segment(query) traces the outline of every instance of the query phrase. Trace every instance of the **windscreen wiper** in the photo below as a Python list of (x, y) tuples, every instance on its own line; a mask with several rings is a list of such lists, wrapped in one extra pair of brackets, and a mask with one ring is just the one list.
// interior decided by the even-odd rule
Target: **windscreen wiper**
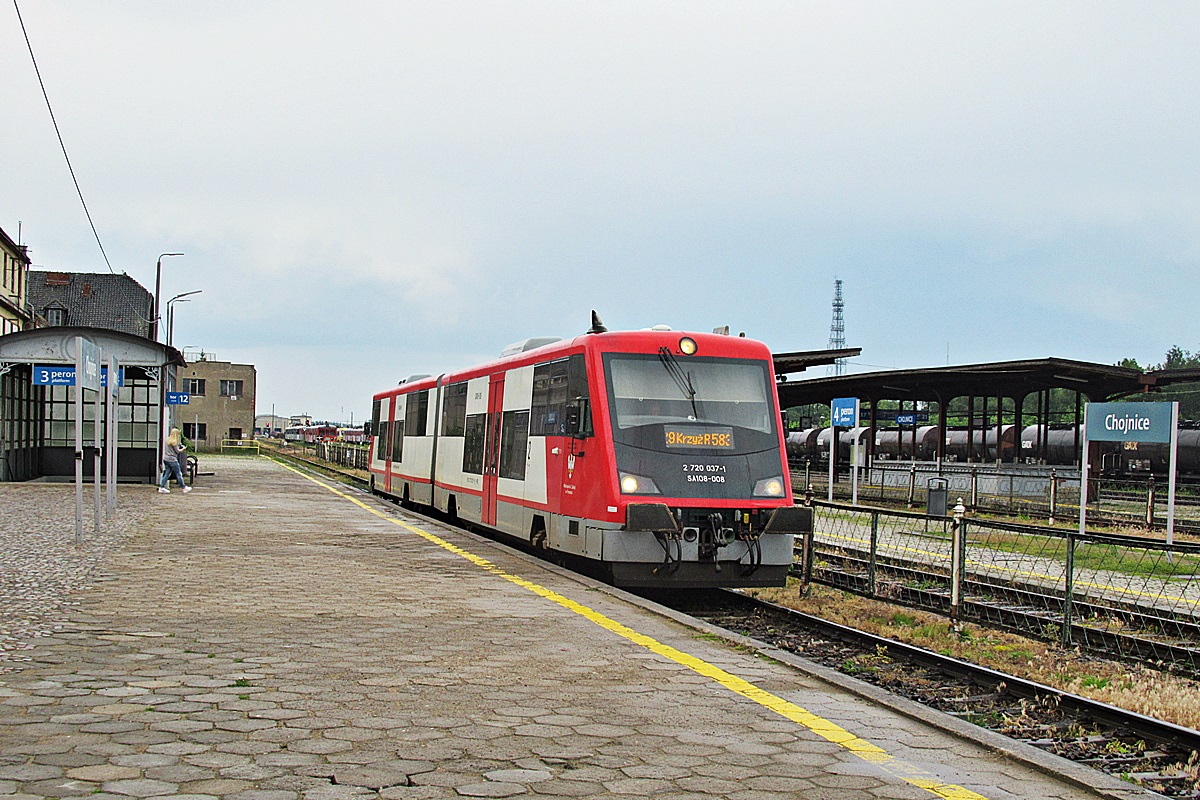
[(689, 374), (684, 371), (678, 361), (668, 347), (663, 346), (658, 349), (659, 360), (689, 401), (693, 410), (693, 418), (699, 418), (695, 401), (696, 391), (693, 385)]

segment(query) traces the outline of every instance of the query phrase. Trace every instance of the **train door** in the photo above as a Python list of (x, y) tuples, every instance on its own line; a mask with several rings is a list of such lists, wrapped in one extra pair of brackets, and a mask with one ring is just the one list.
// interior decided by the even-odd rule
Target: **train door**
[(384, 449), (384, 491), (390, 493), (392, 489), (392, 458), (394, 437), (398, 434), (402, 435), (403, 431), (397, 431), (398, 425), (395, 420), (396, 397), (390, 397), (387, 402), (387, 426), (381, 433), (385, 434), (381, 445)]
[(499, 469), (499, 455), (501, 436), (505, 374), (500, 373), (491, 376), (488, 399), (488, 419), (484, 463), (482, 515), (482, 523), (491, 526), (496, 525), (498, 475)]

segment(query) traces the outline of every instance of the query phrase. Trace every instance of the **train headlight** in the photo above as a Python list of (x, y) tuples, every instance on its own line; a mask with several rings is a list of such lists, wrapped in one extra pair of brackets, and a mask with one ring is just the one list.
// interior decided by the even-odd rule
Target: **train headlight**
[(679, 341), (679, 350), (685, 355), (694, 355), (697, 351), (697, 344), (693, 338), (685, 337)]
[(628, 473), (620, 473), (620, 489), (623, 494), (661, 494), (653, 480), (649, 478)]
[(777, 497), (781, 497), (785, 496), (785, 488), (782, 477), (774, 477), (760, 480), (756, 484), (753, 492), (754, 496)]

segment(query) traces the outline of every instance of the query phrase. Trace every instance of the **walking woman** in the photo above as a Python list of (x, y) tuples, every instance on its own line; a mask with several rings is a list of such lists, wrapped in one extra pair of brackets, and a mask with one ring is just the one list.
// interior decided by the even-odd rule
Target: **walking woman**
[(158, 490), (161, 493), (170, 493), (168, 486), (170, 476), (174, 476), (184, 493), (190, 492), (191, 488), (184, 484), (180, 460), (183, 456), (186, 448), (181, 442), (181, 436), (179, 428), (172, 428), (164, 448), (162, 461), (163, 465), (163, 471)]

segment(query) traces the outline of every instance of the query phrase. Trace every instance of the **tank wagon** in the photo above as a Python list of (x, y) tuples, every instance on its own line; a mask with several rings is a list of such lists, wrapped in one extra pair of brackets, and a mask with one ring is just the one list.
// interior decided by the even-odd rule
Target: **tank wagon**
[[(950, 462), (966, 462), (968, 458), (968, 434), (971, 439), (970, 458), (980, 462), (1011, 461), (1015, 450), (1017, 431), (1015, 424), (1001, 426), (997, 453), (997, 433), (994, 427), (970, 431), (960, 428), (947, 429), (943, 455)], [(1122, 474), (1167, 473), (1169, 465), (1169, 445), (1152, 443), (1128, 443), (1095, 442), (1105, 472)], [(1050, 427), (1030, 425), (1019, 432), (1024, 460), (1031, 460), (1045, 448), (1045, 464), (1070, 466), (1078, 461), (1077, 443), (1082, 434), (1075, 426)], [(916, 447), (914, 452), (912, 429), (877, 429), (875, 439), (875, 459), (932, 461), (937, 458), (938, 430), (936, 426), (921, 426), (916, 429)], [(793, 468), (808, 458), (814, 463), (828, 463), (830, 428), (810, 428), (787, 435), (787, 454)], [(1200, 474), (1200, 428), (1181, 428), (1178, 437), (1178, 471), (1187, 474)], [(838, 430), (839, 460), (848, 464), (853, 438), (860, 428)]]
[(594, 317), (592, 331), (570, 340), (535, 339), (507, 347), (496, 362), (442, 375), (414, 377), (373, 397), (370, 471), (372, 492), (439, 511), (450, 517), (579, 561), (617, 585), (631, 587), (782, 586), (792, 562), (793, 535), (811, 530), (811, 510), (793, 504), (769, 348), (746, 338), (655, 329), (609, 333)]

